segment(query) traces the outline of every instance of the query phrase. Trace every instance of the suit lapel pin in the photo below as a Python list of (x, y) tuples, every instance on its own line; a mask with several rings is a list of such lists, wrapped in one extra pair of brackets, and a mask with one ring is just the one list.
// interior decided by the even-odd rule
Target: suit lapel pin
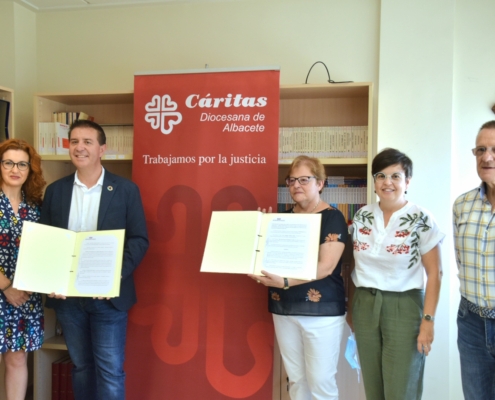
[(113, 191), (113, 187), (112, 186), (108, 186), (107, 189), (109, 191)]

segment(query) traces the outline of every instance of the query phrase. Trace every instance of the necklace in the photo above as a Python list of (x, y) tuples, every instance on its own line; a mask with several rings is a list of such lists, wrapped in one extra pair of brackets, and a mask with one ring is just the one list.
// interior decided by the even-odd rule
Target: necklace
[[(313, 212), (318, 206), (321, 200), (321, 198), (320, 198), (315, 206), (309, 213), (313, 213)], [(302, 207), (298, 204), (296, 205), (299, 206), (300, 209)]]

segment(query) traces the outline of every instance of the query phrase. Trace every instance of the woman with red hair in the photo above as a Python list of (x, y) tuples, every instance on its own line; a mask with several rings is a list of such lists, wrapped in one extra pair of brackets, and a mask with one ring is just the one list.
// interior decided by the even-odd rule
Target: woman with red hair
[(23, 221), (39, 221), (43, 189), (46, 183), (42, 176), (41, 165), (41, 159), (33, 147), (23, 140), (15, 139), (9, 139), (0, 144), (0, 283), (0, 362), (3, 358), (5, 365), (5, 387), (8, 400), (25, 399), (28, 379), (27, 358), (27, 352), (39, 349), (43, 342), (43, 333), (44, 325), (43, 306), (40, 294), (18, 290), (12, 287), (14, 277)]

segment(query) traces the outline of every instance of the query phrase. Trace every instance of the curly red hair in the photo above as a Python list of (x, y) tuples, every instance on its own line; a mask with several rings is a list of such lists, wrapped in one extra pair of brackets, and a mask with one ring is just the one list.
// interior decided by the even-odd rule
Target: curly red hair
[[(30, 168), (28, 177), (22, 186), (23, 191), (27, 202), (36, 205), (41, 205), (42, 201), (43, 188), (45, 187), (46, 183), (43, 177), (41, 165), (41, 158), (34, 148), (26, 141), (19, 139), (8, 139), (0, 144), (0, 160), (2, 160), (5, 152), (9, 150), (22, 150), (29, 155)], [(4, 183), (0, 173), (0, 186)]]

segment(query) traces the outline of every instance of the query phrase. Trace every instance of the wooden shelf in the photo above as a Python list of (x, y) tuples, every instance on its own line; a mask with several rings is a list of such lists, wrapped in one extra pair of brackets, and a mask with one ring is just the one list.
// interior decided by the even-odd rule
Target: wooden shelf
[[(348, 165), (368, 165), (368, 158), (320, 158), (321, 163), (324, 165), (339, 165), (343, 166)], [(289, 165), (292, 163), (293, 159), (283, 159), (279, 161), (279, 165)]]
[(280, 100), (295, 99), (307, 99), (330, 98), (336, 98), (340, 99), (345, 98), (355, 98), (359, 97), (366, 98), (369, 96), (372, 84), (368, 82), (363, 83), (353, 83), (331, 84), (313, 84), (291, 85), (282, 85), (280, 88)]
[(47, 400), (52, 398), (51, 383), (52, 385), (52, 373), (51, 369), (52, 363), (68, 354), (67, 350), (61, 349), (45, 349), (43, 346), (42, 348), (34, 352), (34, 363), (33, 367), (34, 371), (33, 377), (34, 383), (34, 400)]
[[(321, 160), (330, 174), (365, 177), (370, 178), (370, 169), (372, 154), (372, 83), (350, 83), (346, 84), (300, 85), (285, 85), (280, 87), (280, 127), (336, 126), (368, 126), (368, 157), (358, 158), (326, 158)], [(96, 122), (102, 125), (133, 125), (133, 92), (115, 93), (40, 93), (35, 96), (35, 116), (34, 121), (35, 143), (38, 143), (38, 122), (51, 122), (52, 112), (84, 112), (94, 117)], [(34, 376), (35, 400), (48, 399), (51, 395), (51, 363), (68, 352), (63, 336), (54, 336), (55, 316), (53, 310), (45, 309), (46, 336), (51, 335), (34, 355)], [(50, 182), (73, 171), (68, 155), (43, 155), (45, 177)], [(107, 155), (103, 158), (109, 170), (120, 175), (131, 177), (132, 156)], [(289, 399), (286, 387), (286, 377), (279, 354), (275, 350), (274, 365), (274, 393), (282, 399)], [(283, 181), (287, 169), (292, 160), (284, 159), (279, 161), (279, 178)], [(371, 185), (368, 185), (368, 202), (371, 201)]]
[[(364, 178), (368, 181), (367, 190), (367, 203), (372, 202), (373, 186), (371, 180), (371, 169), (373, 142), (373, 106), (372, 83), (360, 83), (330, 84), (326, 83), (322, 85), (302, 85), (280, 86), (280, 127), (321, 127), (344, 126), (367, 126), (368, 140), (367, 157), (359, 158), (319, 158), (324, 165), (327, 175)], [(289, 400), (287, 385), (287, 375), (284, 370), (281, 358), (275, 346), (274, 363), (274, 398)], [(292, 159), (280, 159), (279, 164), (279, 185), (285, 185), (285, 179)], [(347, 363), (343, 355), (345, 351), (345, 339), (341, 345), (341, 354), (336, 378), (338, 382), (343, 379), (342, 371), (349, 370)], [(347, 254), (344, 254), (344, 261), (348, 262), (352, 255), (352, 245), (347, 244)]]
[(77, 106), (94, 105), (123, 104), (133, 104), (133, 98), (134, 96), (133, 91), (126, 91), (122, 92), (114, 92), (110, 93), (106, 92), (96, 93), (39, 93), (34, 96), (69, 106)]
[[(131, 161), (132, 159), (132, 155), (109, 155), (107, 154), (102, 157), (103, 162), (104, 161)], [(41, 155), (42, 160), (47, 161), (70, 161), (70, 159), (69, 155)]]
[[(128, 92), (106, 93), (83, 93), (79, 94), (71, 93), (56, 93), (52, 94), (44, 93), (39, 93), (34, 96), (34, 110), (35, 114), (34, 123), (34, 143), (36, 148), (38, 148), (39, 136), (39, 122), (52, 122), (52, 117), (54, 112), (84, 112), (94, 118), (95, 122), (101, 125), (115, 125), (128, 126), (133, 125), (134, 112), (133, 107), (134, 102), (133, 97), (133, 92)], [(59, 161), (64, 161), (69, 160), (68, 156), (58, 155), (42, 155), (42, 160)], [(103, 160), (130, 160), (133, 158), (128, 156), (106, 155)]]
[[(373, 143), (372, 104), (373, 99), (372, 92), (372, 83), (366, 82), (362, 83), (326, 84), (316, 85), (312, 84), (302, 85), (284, 85), (280, 87), (280, 127), (319, 127), (342, 126), (368, 126), (368, 142), (367, 157), (357, 158), (321, 158), (320, 160), (332, 174), (365, 178), (369, 180), (371, 176), (371, 167)], [(280, 159), (279, 164), (279, 171), (286, 172), (286, 167), (291, 163), (293, 159)], [(368, 185), (367, 199), (368, 203), (372, 202), (372, 185)], [(284, 181), (279, 175), (279, 182)]]
[(45, 340), (42, 346), (42, 349), (59, 350), (67, 350), (67, 346), (66, 345), (64, 336), (60, 335), (61, 336), (53, 336)]
[[(37, 148), (39, 122), (51, 122), (53, 112), (84, 112), (94, 117), (95, 122), (101, 125), (133, 125), (134, 113), (134, 100), (132, 91), (112, 93), (39, 93), (34, 96), (34, 143)], [(51, 363), (67, 354), (67, 347), (63, 336), (55, 336), (55, 325), (56, 317), (54, 311), (50, 309), (45, 309), (45, 341), (41, 348), (34, 355), (34, 400), (43, 400), (51, 398)], [(74, 172), (75, 168), (70, 161), (69, 155), (41, 155), (43, 163), (43, 172), (48, 184), (55, 180)], [(131, 178), (132, 155), (107, 154), (102, 159), (106, 169), (121, 176)]]

